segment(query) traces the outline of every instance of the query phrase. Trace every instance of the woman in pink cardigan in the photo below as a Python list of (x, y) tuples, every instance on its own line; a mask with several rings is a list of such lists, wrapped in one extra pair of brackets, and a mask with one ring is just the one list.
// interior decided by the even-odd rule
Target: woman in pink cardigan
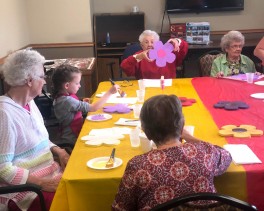
[(181, 65), (183, 60), (188, 52), (188, 44), (184, 40), (176, 38), (169, 39), (167, 42), (173, 43), (174, 48), (173, 52), (175, 53), (176, 57), (175, 61), (172, 63), (167, 63), (165, 67), (158, 67), (155, 62), (149, 58), (148, 53), (150, 49), (153, 49), (154, 42), (159, 41), (159, 35), (154, 31), (149, 30), (145, 30), (139, 37), (140, 44), (143, 50), (136, 53), (123, 60), (121, 64), (121, 68), (127, 76), (133, 76), (137, 79), (160, 79), (162, 75), (166, 79), (171, 78), (176, 78), (176, 67)]

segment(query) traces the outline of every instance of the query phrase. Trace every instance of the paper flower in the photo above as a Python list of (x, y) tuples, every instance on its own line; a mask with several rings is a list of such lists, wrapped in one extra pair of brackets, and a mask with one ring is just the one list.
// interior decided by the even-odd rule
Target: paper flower
[(115, 104), (117, 105), (110, 106), (106, 106), (103, 108), (104, 112), (111, 113), (117, 112), (118, 113), (128, 113), (132, 110), (126, 105), (124, 104)]
[(232, 136), (236, 138), (249, 138), (252, 136), (259, 136), (263, 135), (263, 131), (261, 130), (256, 129), (256, 127), (252, 125), (242, 125), (238, 126), (232, 125), (226, 125), (222, 127), (221, 128), (219, 131), (219, 135), (222, 136)]
[(151, 49), (149, 52), (149, 58), (153, 60), (157, 59), (156, 60), (156, 65), (160, 67), (165, 67), (167, 62), (170, 63), (171, 63), (176, 59), (176, 55), (172, 53), (172, 52), (174, 48), (172, 44), (170, 43), (166, 43), (163, 45), (164, 44), (160, 41), (158, 41), (154, 43), (154, 49)]
[(100, 120), (106, 120), (106, 117), (102, 114), (95, 114), (97, 115), (93, 115), (91, 118), (91, 120), (97, 121)]
[(245, 109), (249, 108), (249, 105), (241, 101), (219, 101), (218, 103), (214, 104), (214, 107), (217, 108), (224, 108), (226, 110), (232, 110)]
[(185, 97), (179, 97), (180, 100), (182, 104), (182, 106), (190, 106), (194, 103), (196, 103), (196, 100), (194, 99), (189, 99)]

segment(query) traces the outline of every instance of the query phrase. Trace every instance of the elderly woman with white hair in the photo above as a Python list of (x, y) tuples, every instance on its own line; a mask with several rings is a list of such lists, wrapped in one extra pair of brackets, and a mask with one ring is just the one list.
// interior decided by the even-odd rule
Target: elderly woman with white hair
[[(0, 186), (4, 186), (24, 184), (28, 183), (40, 186), (44, 197), (47, 209), (49, 209), (64, 168), (69, 158), (68, 153), (63, 149), (50, 142), (48, 133), (45, 127), (43, 119), (39, 110), (34, 101), (35, 97), (41, 94), (43, 85), (46, 84), (43, 65), (45, 61), (44, 57), (34, 50), (19, 50), (9, 55), (5, 60), (2, 70), (2, 74), (6, 83), (10, 86), (9, 90), (2, 96), (0, 96), (0, 117), (1, 121), (0, 126)], [(1, 195), (0, 200), (0, 210), (39, 210), (39, 200), (36, 194), (31, 192), (16, 193)], [(57, 155), (60, 162), (60, 166), (53, 158), (53, 154)]]
[(251, 72), (255, 73), (256, 71), (254, 62), (248, 57), (244, 55), (241, 54), (242, 50), (243, 47), (245, 43), (245, 39), (241, 32), (237, 31), (230, 31), (222, 37), (220, 45), (222, 50), (224, 53), (216, 58), (213, 62), (211, 70), (211, 76), (216, 77), (221, 77), (234, 75), (246, 73)]
[(158, 34), (154, 31), (149, 30), (145, 30), (139, 37), (139, 41), (142, 48), (143, 49), (123, 60), (121, 64), (121, 68), (127, 76), (133, 76), (137, 79), (160, 79), (162, 75), (165, 78), (176, 78), (176, 70), (177, 66), (180, 66), (188, 51), (188, 46), (187, 42), (181, 39), (176, 38), (176, 39), (172, 38), (167, 41), (173, 44), (174, 48), (173, 52), (176, 56), (176, 60), (172, 63), (167, 63), (165, 67), (160, 67), (156, 65), (155, 61), (150, 59), (148, 53), (150, 49), (153, 49), (154, 43), (160, 39)]

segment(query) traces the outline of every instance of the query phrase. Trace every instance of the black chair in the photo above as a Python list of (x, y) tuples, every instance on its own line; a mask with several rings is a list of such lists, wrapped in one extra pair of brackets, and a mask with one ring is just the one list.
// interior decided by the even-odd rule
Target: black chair
[[(224, 195), (217, 193), (194, 193), (196, 194), (191, 194), (179, 197), (171, 200), (162, 204), (160, 204), (151, 209), (151, 211), (165, 211), (170, 209), (177, 208), (177, 207), (185, 204), (186, 203), (201, 200), (207, 200), (220, 202), (225, 205), (229, 205), (230, 207), (239, 209), (245, 211), (256, 211), (257, 209), (255, 206), (230, 196)], [(198, 211), (199, 209), (204, 210), (206, 209), (199, 207), (198, 207)], [(192, 206), (192, 209), (196, 208)], [(220, 204), (216, 205), (219, 206), (219, 205)]]
[[(125, 59), (139, 51), (142, 50), (140, 43), (133, 43), (135, 44), (128, 45), (125, 49), (121, 58), (121, 62)], [(119, 76), (117, 79), (114, 75), (114, 70), (113, 65), (115, 65), (115, 62), (111, 62), (107, 64), (109, 67), (110, 71), (111, 79), (115, 81), (125, 80), (129, 80), (134, 79), (136, 78), (130, 77), (123, 77), (123, 72), (121, 68), (119, 70)]]
[(29, 191), (30, 192), (35, 192), (38, 196), (40, 200), (40, 209), (38, 210), (47, 211), (47, 209), (45, 203), (44, 197), (39, 186), (32, 184), (23, 184), (21, 185), (15, 185), (3, 187), (0, 187), (0, 195), (3, 194), (13, 193)]

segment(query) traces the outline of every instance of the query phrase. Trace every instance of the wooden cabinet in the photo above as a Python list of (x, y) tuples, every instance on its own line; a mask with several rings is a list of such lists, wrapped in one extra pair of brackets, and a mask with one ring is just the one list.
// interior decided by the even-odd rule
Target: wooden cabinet
[[(95, 47), (95, 55), (97, 59), (97, 70), (98, 82), (105, 81), (114, 76), (114, 78), (120, 78), (120, 66), (121, 58), (126, 47), (131, 44), (138, 42), (139, 35), (143, 32), (145, 28), (144, 13), (106, 13), (94, 14), (93, 21), (93, 28)], [(107, 34), (109, 34), (110, 42), (107, 42)], [(121, 77), (125, 77), (124, 73)]]

